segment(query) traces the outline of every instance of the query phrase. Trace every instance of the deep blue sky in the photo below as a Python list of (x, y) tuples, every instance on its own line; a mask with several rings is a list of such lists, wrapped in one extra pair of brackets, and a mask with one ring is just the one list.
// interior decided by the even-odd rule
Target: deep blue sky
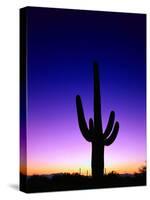
[[(56, 88), (62, 82), (68, 82), (69, 80), (77, 85), (91, 85), (90, 82), (92, 70), (92, 63), (95, 59), (99, 64), (101, 68), (101, 79), (103, 87), (114, 85), (118, 94), (125, 88), (126, 89), (125, 94), (129, 92), (127, 86), (131, 86), (135, 93), (144, 92), (145, 84), (145, 44), (145, 15), (137, 14), (133, 14), (101, 12), (102, 13), (97, 12), (79, 11), (58, 9), (28, 8), (27, 12), (28, 18), (28, 57), (30, 72), (29, 77), (33, 72), (35, 77), (32, 77), (32, 89), (34, 86), (34, 94), (39, 91), (39, 85), (41, 81), (45, 84), (45, 89), (53, 89), (54, 83)], [(86, 87), (85, 92), (89, 93)], [(60, 87), (65, 87), (62, 83)], [(79, 82), (75, 82), (77, 78)], [(67, 87), (72, 86), (67, 84)]]
[[(31, 163), (39, 153), (36, 149), (40, 144), (41, 138), (45, 138), (46, 143), (43, 141), (41, 145), (45, 146), (52, 141), (56, 142), (54, 138), (63, 141), (62, 148), (68, 148), (68, 142), (77, 146), (84, 140), (81, 135), (78, 127), (77, 120), (75, 102), (75, 98), (77, 94), (81, 95), (86, 118), (93, 117), (93, 60), (99, 64), (101, 84), (102, 110), (104, 129), (111, 110), (115, 110), (117, 119), (120, 123), (120, 132), (118, 138), (118, 145), (114, 151), (114, 156), (119, 148), (123, 148), (128, 145), (129, 151), (125, 152), (133, 158), (128, 160), (135, 160), (133, 159), (139, 149), (139, 158), (138, 162), (146, 160), (145, 147), (145, 109), (146, 87), (145, 83), (146, 73), (146, 16), (142, 14), (114, 13), (108, 12), (82, 11), (59, 9), (35, 8), (27, 8), (27, 44), (28, 88), (28, 102), (29, 110), (28, 115), (29, 153), (30, 151), (29, 159)], [(42, 151), (43, 153), (40, 158), (44, 155), (44, 151), (53, 152), (54, 147)], [(81, 149), (85, 154), (87, 147), (82, 144)], [(123, 138), (131, 138), (126, 140)], [(76, 151), (75, 147), (72, 151)]]

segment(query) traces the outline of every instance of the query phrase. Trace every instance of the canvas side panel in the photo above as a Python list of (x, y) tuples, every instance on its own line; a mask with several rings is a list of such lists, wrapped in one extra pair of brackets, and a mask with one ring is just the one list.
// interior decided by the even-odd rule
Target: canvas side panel
[(26, 183), (27, 179), (27, 157), (26, 152), (27, 154), (26, 147), (26, 136), (27, 138), (26, 131), (26, 118), (27, 114), (26, 107), (26, 90), (27, 92), (26, 83), (27, 82), (26, 75), (26, 22), (27, 24), (26, 15), (26, 8), (22, 8), (21, 10), (20, 8), (20, 190), (26, 192), (27, 192), (27, 187)]

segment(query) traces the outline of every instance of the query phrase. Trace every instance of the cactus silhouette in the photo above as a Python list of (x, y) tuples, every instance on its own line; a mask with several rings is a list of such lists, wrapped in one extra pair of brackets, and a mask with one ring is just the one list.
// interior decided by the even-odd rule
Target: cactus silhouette
[(111, 111), (107, 126), (106, 127), (105, 131), (103, 131), (102, 122), (101, 109), (101, 105), (100, 86), (99, 79), (98, 64), (94, 62), (94, 120), (90, 118), (89, 121), (89, 127), (87, 124), (85, 118), (81, 99), (79, 95), (76, 96), (76, 104), (78, 120), (80, 130), (83, 136), (87, 141), (92, 143), (92, 162), (91, 160), (92, 176), (94, 178), (98, 178), (103, 176), (104, 174), (104, 147), (112, 144), (116, 138), (119, 130), (119, 123), (115, 121), (115, 112)]

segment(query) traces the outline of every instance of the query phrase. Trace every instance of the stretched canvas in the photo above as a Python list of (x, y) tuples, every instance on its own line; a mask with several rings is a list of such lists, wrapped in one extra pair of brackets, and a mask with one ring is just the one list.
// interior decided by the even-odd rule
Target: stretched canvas
[(67, 190), (88, 189), (118, 187), (146, 185), (146, 14), (93, 11), (81, 10), (48, 8), (32, 7), (20, 8), (20, 190), (28, 193), (35, 192), (62, 191)]

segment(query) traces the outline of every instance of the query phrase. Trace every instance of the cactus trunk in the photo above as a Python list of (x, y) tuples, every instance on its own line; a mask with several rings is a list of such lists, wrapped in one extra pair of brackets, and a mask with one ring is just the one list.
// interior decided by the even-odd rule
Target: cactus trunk
[(104, 173), (104, 145), (98, 142), (92, 142), (92, 160), (91, 164), (92, 172), (92, 177), (95, 179), (99, 178), (97, 177), (102, 177)]

